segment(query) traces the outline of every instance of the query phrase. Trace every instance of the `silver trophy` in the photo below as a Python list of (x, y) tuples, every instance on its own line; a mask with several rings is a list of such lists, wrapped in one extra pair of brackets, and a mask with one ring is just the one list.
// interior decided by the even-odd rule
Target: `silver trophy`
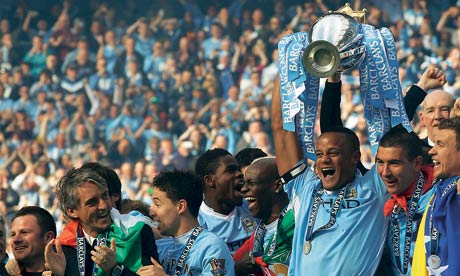
[(363, 44), (363, 35), (359, 33), (360, 22), (364, 22), (365, 10), (356, 12), (351, 10), (348, 4), (337, 11), (325, 15), (319, 18), (312, 26), (308, 34), (308, 45), (303, 55), (303, 63), (305, 70), (314, 76), (323, 78), (331, 76), (336, 72), (342, 72), (354, 67), (362, 60), (365, 52), (365, 47)]

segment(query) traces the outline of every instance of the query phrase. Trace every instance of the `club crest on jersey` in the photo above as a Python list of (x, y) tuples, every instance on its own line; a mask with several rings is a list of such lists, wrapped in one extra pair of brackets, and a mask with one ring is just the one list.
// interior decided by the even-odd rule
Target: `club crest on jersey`
[(254, 220), (251, 216), (244, 216), (242, 217), (241, 218), (242, 224), (244, 228), (247, 232), (251, 232), (255, 231), (256, 225), (255, 221)]
[(350, 188), (352, 189), (349, 189), (345, 197), (346, 198), (357, 198), (358, 196), (357, 192), (355, 188)]
[(225, 263), (225, 259), (212, 259), (210, 263), (212, 268), (211, 273), (215, 276), (222, 276), (226, 274)]

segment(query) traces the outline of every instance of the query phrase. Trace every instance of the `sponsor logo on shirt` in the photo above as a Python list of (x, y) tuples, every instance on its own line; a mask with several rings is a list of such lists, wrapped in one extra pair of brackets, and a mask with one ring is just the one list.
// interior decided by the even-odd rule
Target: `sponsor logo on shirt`
[[(347, 209), (351, 209), (359, 207), (361, 205), (359, 200), (355, 199), (344, 199), (341, 204), (341, 208)], [(323, 199), (321, 203), (323, 207), (328, 208), (332, 208), (334, 203), (334, 199), (332, 198), (324, 200)]]

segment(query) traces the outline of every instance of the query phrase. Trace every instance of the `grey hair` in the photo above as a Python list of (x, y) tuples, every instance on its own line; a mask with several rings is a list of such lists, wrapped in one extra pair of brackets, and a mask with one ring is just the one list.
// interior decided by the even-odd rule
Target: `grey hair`
[(94, 184), (101, 188), (107, 188), (107, 184), (105, 180), (98, 173), (93, 170), (89, 168), (73, 168), (66, 173), (58, 182), (56, 188), (56, 194), (59, 200), (59, 206), (64, 215), (69, 218), (72, 219), (67, 212), (68, 209), (77, 209), (79, 205), (80, 201), (77, 191), (77, 187), (78, 188), (89, 182)]

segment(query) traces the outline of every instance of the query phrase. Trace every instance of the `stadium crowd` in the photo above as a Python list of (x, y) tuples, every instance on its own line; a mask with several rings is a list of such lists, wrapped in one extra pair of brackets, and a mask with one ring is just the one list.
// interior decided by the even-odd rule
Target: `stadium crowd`
[[(16, 1), (1, 1), (0, 13), (0, 212), (9, 222), (22, 207), (35, 205), (50, 211), (57, 223), (57, 233), (61, 231), (64, 223), (55, 192), (56, 183), (68, 170), (88, 162), (98, 162), (116, 170), (122, 184), (122, 198), (142, 201), (151, 205), (152, 180), (159, 172), (174, 169), (194, 169), (196, 160), (208, 149), (223, 148), (234, 154), (248, 147), (260, 148), (268, 155), (274, 154), (270, 107), (278, 65), (278, 42), (285, 29), (307, 32), (318, 17), (349, 2), (356, 9), (367, 8), (366, 22), (378, 27), (389, 27), (397, 42), (400, 80), (404, 91), (419, 80), (429, 64), (436, 64), (446, 74), (447, 82), (442, 88), (456, 98), (460, 96), (460, 3), (451, 0), (325, 1), (236, 0), (218, 1), (179, 0), (175, 1), (114, 1), (31, 1)], [(341, 117), (345, 127), (352, 129), (360, 138), (362, 163), (368, 167), (374, 162), (369, 145), (359, 90), (359, 72), (354, 70), (342, 75)], [(415, 132), (422, 138), (427, 136), (426, 127), (415, 117), (413, 124)], [(320, 135), (319, 123), (314, 132)]]

